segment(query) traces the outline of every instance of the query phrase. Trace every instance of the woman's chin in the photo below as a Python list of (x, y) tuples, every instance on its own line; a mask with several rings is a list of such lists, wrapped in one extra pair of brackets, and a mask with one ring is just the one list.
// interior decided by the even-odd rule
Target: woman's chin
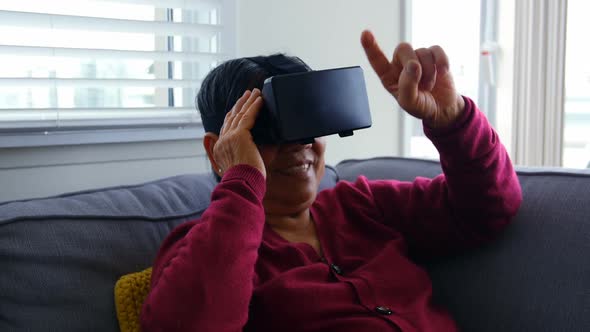
[(298, 209), (303, 206), (311, 205), (315, 199), (318, 187), (313, 175), (306, 177), (307, 181), (302, 181), (300, 177), (297, 181), (273, 181), (272, 185), (267, 185), (267, 189), (264, 201), (273, 202), (273, 205), (278, 205)]
[(316, 197), (316, 193), (306, 192), (308, 193), (299, 193), (299, 195), (291, 195), (288, 197), (277, 197), (277, 195), (270, 197), (265, 197), (263, 203), (264, 208), (266, 214), (280, 215), (287, 216), (291, 215), (295, 215), (302, 212), (311, 207)]
[(288, 169), (274, 170), (268, 173), (267, 180), (267, 187), (265, 201), (269, 202), (273, 206), (277, 207), (282, 206), (282, 210), (298, 209), (309, 207), (315, 199), (319, 185), (319, 177), (323, 174), (310, 164), (310, 167), (292, 167)]

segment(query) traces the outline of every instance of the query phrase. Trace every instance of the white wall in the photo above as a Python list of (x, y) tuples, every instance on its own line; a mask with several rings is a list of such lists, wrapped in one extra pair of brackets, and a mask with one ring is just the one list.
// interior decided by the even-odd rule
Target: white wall
[(393, 98), (384, 90), (365, 57), (360, 41), (360, 33), (367, 28), (373, 31), (386, 53), (391, 55), (395, 46), (400, 40), (400, 0), (332, 0), (328, 1), (314, 0), (298, 0), (294, 1), (276, 0), (238, 0), (238, 29), (237, 48), (238, 56), (249, 56), (282, 52), (298, 56), (308, 63), (314, 69), (322, 69), (358, 65), (364, 69), (373, 121), (373, 128), (355, 132), (354, 136), (347, 138), (329, 137), (326, 155), (327, 164), (335, 164), (344, 159), (391, 155), (399, 154), (399, 111)]
[(50, 196), (68, 192), (113, 186), (135, 184), (175, 175), (208, 171), (200, 140), (189, 140), (131, 143), (101, 144), (24, 148), (0, 148), (0, 202), (14, 200)]

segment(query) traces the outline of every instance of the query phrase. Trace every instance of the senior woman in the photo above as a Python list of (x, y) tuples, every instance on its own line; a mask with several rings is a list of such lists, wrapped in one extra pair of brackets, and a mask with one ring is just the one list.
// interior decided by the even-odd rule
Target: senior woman
[(360, 39), (372, 66), (384, 85), (406, 112), (422, 120), (426, 134), (438, 149), (444, 173), (433, 179), (418, 178), (412, 183), (389, 180), (371, 181), (361, 176), (353, 183), (341, 181), (333, 188), (316, 193), (324, 171), (325, 140), (317, 138), (313, 144), (256, 145), (251, 132), (263, 103), (259, 90), (265, 78), (282, 73), (310, 70), (300, 59), (283, 56), (247, 58), (228, 61), (212, 71), (204, 81), (197, 101), (207, 130), (204, 144), (213, 169), (221, 179), (211, 195), (211, 203), (200, 219), (180, 225), (168, 237), (162, 246), (153, 267), (151, 290), (144, 304), (141, 318), (144, 331), (257, 331), (456, 331), (457, 327), (448, 313), (432, 301), (431, 283), (425, 271), (414, 263), (412, 259), (433, 257), (469, 249), (493, 239), (510, 222), (521, 202), (521, 190), (510, 160), (496, 133), (472, 101), (456, 93), (445, 52), (439, 47), (416, 49), (405, 43), (398, 45), (391, 61), (386, 58), (370, 32), (365, 31)]

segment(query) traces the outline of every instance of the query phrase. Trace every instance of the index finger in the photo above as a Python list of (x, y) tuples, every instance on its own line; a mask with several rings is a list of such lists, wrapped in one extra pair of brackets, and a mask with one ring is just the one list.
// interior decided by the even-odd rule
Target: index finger
[(372, 67), (379, 77), (385, 76), (390, 67), (390, 63), (389, 61), (379, 46), (373, 34), (369, 30), (364, 30), (361, 36), (361, 43), (363, 47), (367, 57)]

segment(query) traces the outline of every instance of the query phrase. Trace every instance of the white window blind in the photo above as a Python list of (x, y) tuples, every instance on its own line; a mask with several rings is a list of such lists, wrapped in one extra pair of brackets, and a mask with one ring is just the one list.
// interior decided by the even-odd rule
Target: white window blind
[(194, 99), (202, 79), (211, 68), (234, 54), (234, 2), (227, 0), (40, 0), (32, 1), (0, 1), (0, 134), (26, 133), (47, 135), (66, 132), (92, 132), (93, 138), (100, 129), (108, 131), (139, 128), (177, 128), (196, 127), (200, 125), (200, 116), (194, 105)]

